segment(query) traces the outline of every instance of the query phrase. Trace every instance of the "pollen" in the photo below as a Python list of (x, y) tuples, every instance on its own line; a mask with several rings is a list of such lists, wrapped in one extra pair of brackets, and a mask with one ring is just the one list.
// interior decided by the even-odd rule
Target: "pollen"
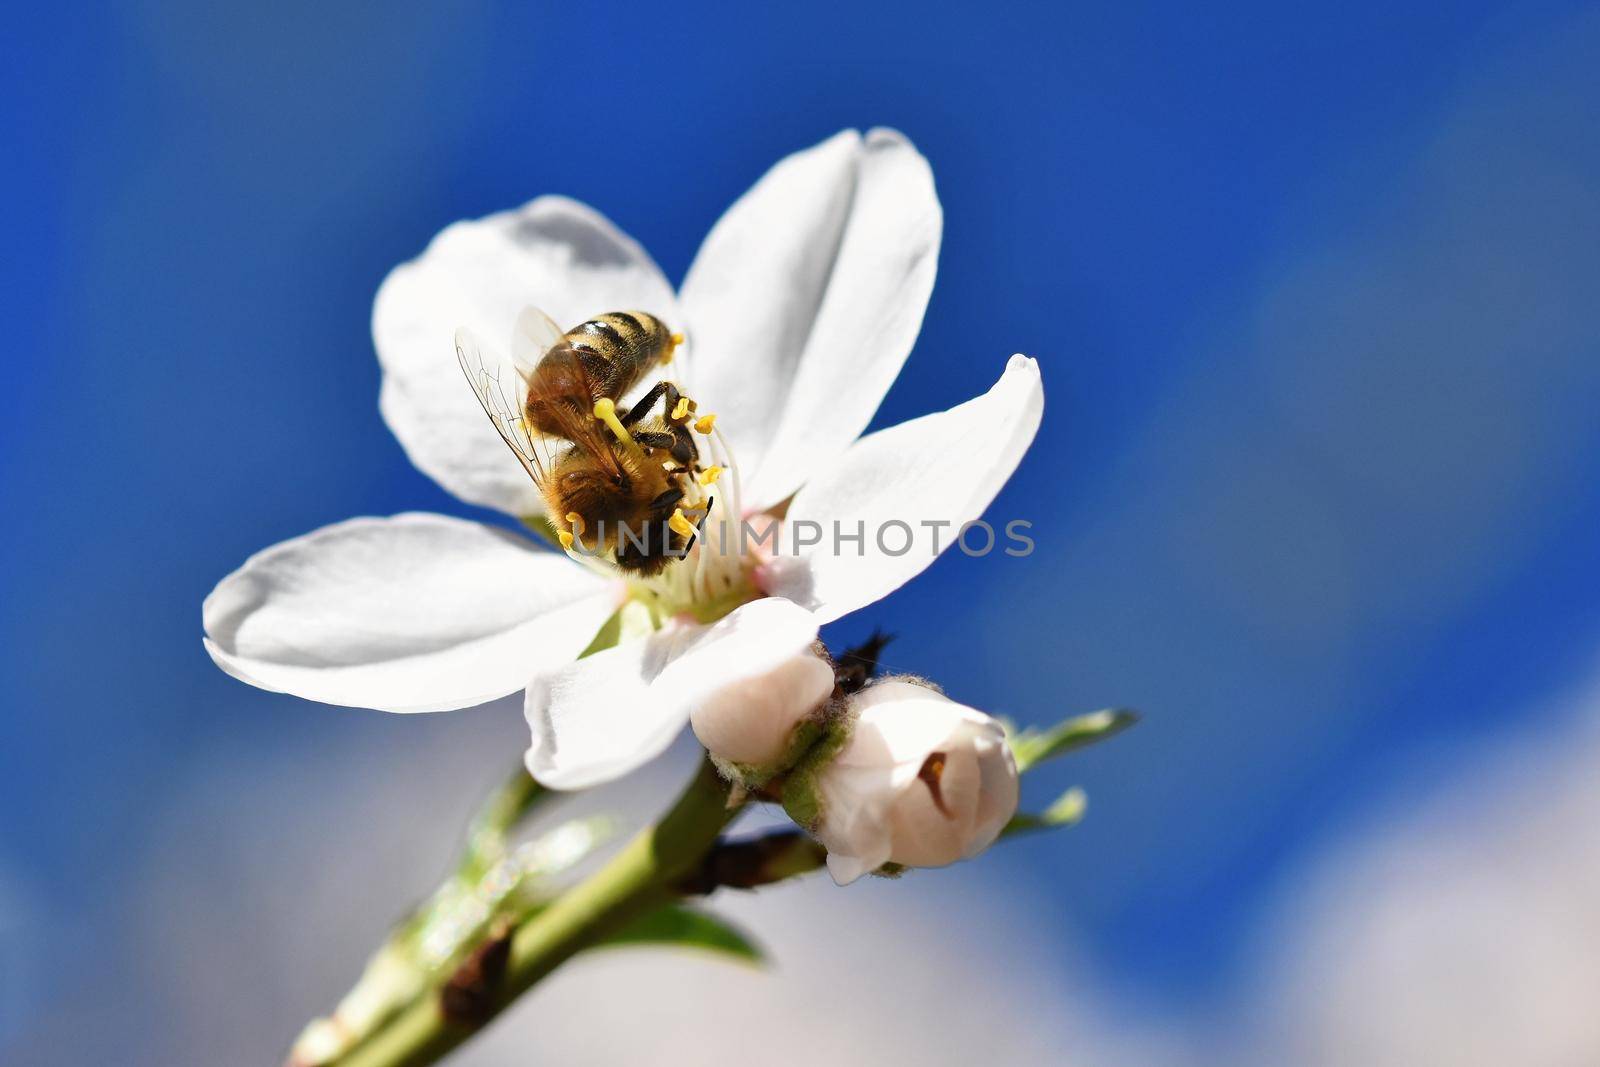
[(622, 444), (636, 451), (641, 451), (628, 430), (617, 417), (615, 403), (611, 398), (603, 397), (595, 402), (593, 410), (594, 417), (604, 423)]
[(582, 515), (575, 511), (566, 514), (565, 519), (571, 525), (573, 533), (580, 536), (584, 533), (585, 525)]
[(671, 342), (674, 348), (681, 346), (685, 341), (685, 336), (680, 332), (675, 332), (670, 335)]
[(723, 467), (716, 465), (712, 465), (697, 475), (697, 480), (701, 486), (709, 486), (718, 480), (723, 472)]
[(686, 517), (681, 508), (676, 508), (667, 524), (670, 529), (684, 537), (692, 537), (696, 533), (695, 528)]
[(684, 419), (690, 412), (691, 408), (691, 401), (686, 397), (681, 396), (673, 409), (670, 416), (672, 420), (676, 421)]
[(571, 550), (574, 543), (574, 536), (571, 532), (564, 530), (557, 531), (558, 540), (564, 550)]
[(714, 414), (707, 414), (698, 419), (694, 425), (695, 430), (704, 435), (708, 435), (712, 432), (717, 416)]

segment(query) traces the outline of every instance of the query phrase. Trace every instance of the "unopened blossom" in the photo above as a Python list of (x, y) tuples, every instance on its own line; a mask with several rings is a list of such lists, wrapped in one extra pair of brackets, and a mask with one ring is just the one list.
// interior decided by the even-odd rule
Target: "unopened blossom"
[(841, 886), (890, 862), (909, 867), (937, 867), (972, 857), (992, 844), (1016, 811), (1019, 793), (1018, 770), (1000, 722), (916, 682), (890, 679), (867, 687), (852, 698), (853, 724), (847, 741), (833, 758), (816, 771), (811, 783), (819, 815), (813, 831), (828, 850), (827, 867)]
[[(689, 648), (715, 648), (718, 619), (751, 643), (786, 644), (796, 615), (781, 611), (744, 615), (765, 599), (783, 599), (802, 611), (805, 631), (871, 604), (926, 568), (966, 522), (979, 518), (1032, 442), (1044, 404), (1037, 364), (1015, 355), (989, 392), (950, 409), (861, 437), (915, 341), (934, 277), (943, 219), (926, 160), (899, 133), (847, 131), (781, 161), (717, 221), (676, 293), (640, 246), (590, 207), (562, 197), (543, 196), (517, 209), (448, 226), (417, 258), (393, 270), (376, 295), (372, 326), (383, 375), (379, 409), (414, 463), (458, 497), (532, 523), (544, 506), (533, 482), (487, 421), (457, 363), (453, 339), (462, 328), (489, 345), (510, 345), (519, 314), (535, 305), (565, 327), (605, 311), (645, 309), (688, 338), (669, 371), (714, 423), (720, 479), (711, 524), (734, 535), (702, 537), (689, 557), (644, 581), (489, 525), (425, 513), (350, 520), (265, 550), (219, 584), (204, 606), (206, 647), (219, 666), (251, 684), (335, 704), (408, 712), (470, 707), (526, 687), (530, 771), (552, 788), (578, 788), (622, 775), (662, 752), (712, 690), (753, 677), (747, 659), (703, 655), (693, 688), (674, 688), (687, 674), (667, 669)], [(842, 547), (830, 538), (795, 552), (794, 528), (855, 529), (862, 522), (869, 535)], [(780, 528), (777, 552), (738, 536), (741, 521)], [(608, 621), (618, 624), (616, 645), (573, 663)], [(889, 519), (907, 524), (911, 542), (882, 542), (869, 532)]]
[(721, 766), (748, 769), (757, 774), (784, 769), (782, 764), (798, 755), (796, 743), (804, 743), (804, 727), (816, 725), (834, 689), (834, 667), (809, 647), (778, 655), (771, 669), (722, 686), (690, 709), (690, 723), (696, 737)]

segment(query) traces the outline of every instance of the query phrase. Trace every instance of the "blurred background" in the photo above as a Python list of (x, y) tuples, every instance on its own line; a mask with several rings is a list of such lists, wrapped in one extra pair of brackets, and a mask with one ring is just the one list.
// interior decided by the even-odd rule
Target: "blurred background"
[[(557, 191), (590, 202), (639, 239), (676, 281), (720, 211), (782, 155), (851, 125), (900, 127), (931, 160), (947, 218), (939, 276), (920, 341), (876, 425), (949, 406), (988, 387), (1012, 350), (1040, 358), (1050, 401), (1039, 441), (991, 512), (1034, 521), (1031, 559), (947, 557), (896, 596), (828, 629), (835, 646), (886, 627), (893, 667), (934, 675), (956, 698), (1033, 723), (1116, 703), (1143, 710), (1140, 728), (1029, 778), (1030, 802), (1084, 784), (1091, 814), (1076, 830), (1009, 843), (960, 868), (838, 890), (824, 879), (723, 902), (776, 956), (767, 975), (646, 950), (579, 960), (459, 1058), (464, 1065), (756, 1062), (1192, 1064), (1590, 1064), (1600, 1056), (1600, 88), (1600, 11), (1588, 4), (889, 5), (602, 9), (597, 5), (164, 3), (13, 11), (0, 65), (7, 210), (0, 290), (9, 337), (0, 432), (0, 1057), (7, 1064), (276, 1064), (301, 1025), (340, 996), (388, 925), (444, 872), (460, 824), (526, 743), (515, 700), (452, 715), (404, 717), (326, 707), (253, 690), (216, 671), (201, 649), (199, 603), (215, 582), (260, 547), (354, 515), (425, 509), (485, 519), (412, 469), (380, 419), (368, 313), (379, 279), (446, 224)], [(681, 750), (603, 802), (641, 812), (687, 765)], [(639, 154), (598, 170), (583, 144), (622, 127)]]

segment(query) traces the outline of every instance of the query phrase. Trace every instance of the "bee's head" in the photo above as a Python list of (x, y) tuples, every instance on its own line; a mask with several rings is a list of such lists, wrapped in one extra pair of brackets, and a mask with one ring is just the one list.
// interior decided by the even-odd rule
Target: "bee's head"
[(592, 553), (614, 551), (616, 561), (623, 570), (648, 576), (661, 572), (670, 562), (683, 556), (688, 541), (668, 525), (684, 494), (656, 465), (601, 465), (577, 449), (560, 461), (553, 473), (546, 496), (559, 526), (566, 524), (585, 550)]
[(621, 569), (647, 577), (660, 573), (671, 562), (683, 558), (688, 548), (688, 539), (672, 528), (671, 521), (684, 495), (683, 490), (674, 486), (666, 489), (650, 501), (646, 508), (647, 517), (640, 527), (620, 531), (616, 545), (616, 561)]

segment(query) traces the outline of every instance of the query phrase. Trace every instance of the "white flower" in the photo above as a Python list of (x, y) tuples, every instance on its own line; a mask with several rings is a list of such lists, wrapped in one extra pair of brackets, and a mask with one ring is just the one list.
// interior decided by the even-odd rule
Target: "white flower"
[(870, 685), (851, 700), (855, 722), (841, 751), (816, 772), (812, 784), (821, 815), (814, 831), (828, 851), (828, 868), (838, 884), (843, 885), (890, 862), (912, 867), (938, 867), (978, 854), (992, 844), (1017, 809), (1019, 790), (1018, 770), (1000, 722), (922, 685), (899, 679)]
[[(379, 408), (414, 463), (461, 499), (530, 520), (543, 509), (534, 485), (487, 421), (458, 369), (452, 338), (461, 326), (492, 341), (509, 338), (521, 309), (536, 304), (565, 326), (608, 310), (647, 309), (690, 337), (673, 375), (726, 437), (718, 447), (739, 462), (723, 476), (725, 517), (763, 520), (788, 500), (783, 529), (866, 525), (864, 544), (823, 542), (793, 556), (789, 536), (776, 559), (746, 552), (744, 538), (702, 538), (691, 556), (648, 583), (600, 573), (499, 528), (447, 517), (415, 514), (350, 520), (267, 549), (221, 582), (203, 606), (207, 650), (223, 669), (252, 684), (330, 703), (404, 712), (466, 708), (528, 686), (531, 771), (552, 787), (576, 787), (623, 774), (659, 753), (687, 721), (695, 701), (757, 673), (752, 658), (710, 652), (737, 635), (738, 647), (805, 647), (819, 625), (877, 600), (927, 567), (963, 524), (979, 517), (1017, 464), (1036, 432), (1044, 399), (1035, 362), (1014, 355), (994, 388), (967, 403), (858, 439), (910, 351), (932, 286), (943, 219), (925, 159), (897, 132), (843, 133), (780, 162), (718, 220), (676, 294), (644, 251), (594, 210), (564, 197), (540, 197), (519, 209), (449, 226), (415, 259), (391, 271), (375, 299), (372, 331), (384, 373)], [(889, 517), (910, 524), (911, 545), (874, 543), (874, 524)], [(614, 615), (622, 642), (573, 664)], [(696, 678), (667, 668), (686, 650), (699, 648)], [(764, 596), (793, 603), (758, 609)]]

